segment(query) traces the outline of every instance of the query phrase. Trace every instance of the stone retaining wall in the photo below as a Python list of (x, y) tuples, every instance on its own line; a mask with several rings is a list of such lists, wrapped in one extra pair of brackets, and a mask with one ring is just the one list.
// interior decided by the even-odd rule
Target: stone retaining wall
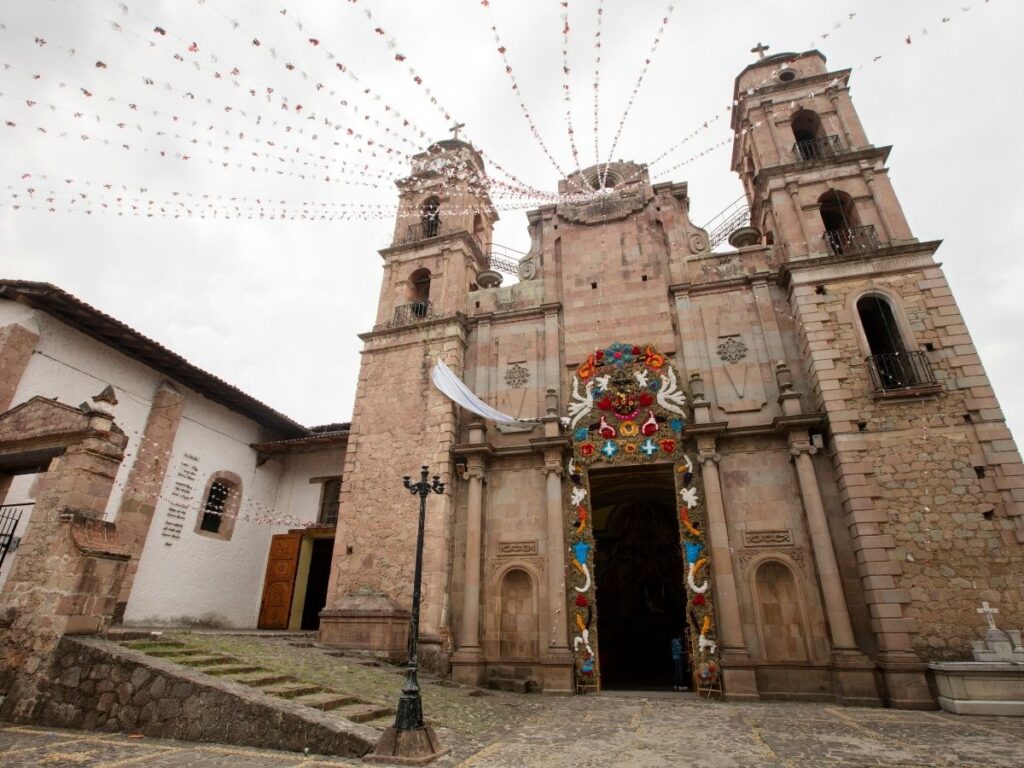
[[(348, 722), (294, 702), (277, 698), (237, 683), (212, 678), (201, 673), (97, 638), (63, 637), (58, 648), (46, 682), (43, 700), (31, 720), (33, 724), (93, 730), (138, 732), (147, 736), (278, 749), (332, 755), (361, 756), (371, 749), (379, 735), (373, 728)], [(0, 720), (9, 708), (6, 702), (0, 706)]]

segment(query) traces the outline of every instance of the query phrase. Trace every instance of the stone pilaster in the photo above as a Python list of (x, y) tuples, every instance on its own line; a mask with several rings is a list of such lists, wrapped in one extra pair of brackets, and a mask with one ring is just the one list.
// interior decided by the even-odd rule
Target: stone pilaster
[(699, 459), (701, 463), (708, 524), (708, 538), (711, 551), (711, 565), (713, 577), (714, 603), (718, 613), (718, 638), (720, 643), (724, 696), (731, 700), (754, 700), (759, 698), (756, 674), (743, 634), (729, 536), (718, 465), (721, 457), (715, 450), (715, 437), (699, 437)]
[(137, 449), (136, 457), (128, 476), (116, 520), (120, 537), (131, 546), (131, 560), (128, 565), (115, 612), (115, 619), (119, 620), (123, 617), (159, 495), (167, 470), (171, 450), (184, 408), (185, 399), (169, 382), (162, 382), (156, 389), (143, 433)]
[(468, 482), (463, 595), (463, 602), (458, 634), (458, 647), (451, 660), (453, 678), (466, 684), (479, 685), (483, 678), (483, 658), (480, 641), (481, 556), (482, 552), (484, 487), (486, 480), (486, 459), (492, 448), (484, 442), (486, 427), (481, 421), (470, 425), (470, 442), (459, 451), (467, 457), (467, 466), (462, 478)]
[(19, 383), (29, 363), (39, 336), (24, 326), (16, 323), (0, 327), (0, 413), (7, 411), (10, 407)]

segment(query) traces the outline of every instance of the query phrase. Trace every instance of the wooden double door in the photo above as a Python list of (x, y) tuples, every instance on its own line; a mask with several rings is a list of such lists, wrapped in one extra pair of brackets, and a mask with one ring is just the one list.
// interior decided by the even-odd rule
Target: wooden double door
[(258, 622), (259, 629), (287, 630), (316, 630), (319, 626), (319, 612), (325, 606), (333, 549), (333, 530), (323, 529), (314, 534), (294, 531), (272, 537)]

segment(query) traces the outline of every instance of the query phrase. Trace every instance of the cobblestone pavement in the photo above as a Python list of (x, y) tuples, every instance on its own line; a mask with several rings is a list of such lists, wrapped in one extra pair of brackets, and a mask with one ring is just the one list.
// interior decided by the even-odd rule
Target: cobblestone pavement
[[(530, 696), (537, 703), (532, 714), (470, 756), (455, 743), (456, 755), (434, 764), (446, 768), (615, 767), (658, 768), (673, 766), (699, 766), (703, 768), (758, 768), (776, 765), (791, 768), (842, 767), (956, 767), (1017, 768), (1024, 765), (1024, 719), (961, 717), (935, 712), (911, 712), (791, 703), (736, 704), (698, 701), (680, 694), (603, 695), (565, 698)], [(306, 768), (361, 764), (355, 761), (278, 752), (49, 729), (0, 726), (0, 763), (4, 768), (93, 766), (100, 768)]]
[(577, 768), (632, 766), (647, 768), (690, 765), (706, 768), (784, 766), (788, 768), (886, 766), (983, 766), (995, 768), (1019, 768), (1024, 765), (1024, 720), (1008, 718), (966, 718), (935, 712), (914, 712), (778, 702), (751, 704), (708, 702), (666, 694), (630, 695), (602, 694), (598, 696), (575, 697), (553, 704), (546, 716), (532, 719), (511, 735), (498, 739), (460, 764), (472, 768), (506, 768), (510, 766), (570, 766)]

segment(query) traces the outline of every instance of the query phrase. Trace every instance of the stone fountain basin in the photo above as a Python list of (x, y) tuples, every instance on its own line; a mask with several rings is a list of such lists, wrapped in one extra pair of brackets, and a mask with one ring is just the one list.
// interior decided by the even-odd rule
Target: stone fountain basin
[(986, 662), (964, 661), (960, 662), (934, 662), (927, 664), (936, 684), (939, 704), (944, 711), (965, 715), (1010, 716), (1024, 717), (1024, 662)]

